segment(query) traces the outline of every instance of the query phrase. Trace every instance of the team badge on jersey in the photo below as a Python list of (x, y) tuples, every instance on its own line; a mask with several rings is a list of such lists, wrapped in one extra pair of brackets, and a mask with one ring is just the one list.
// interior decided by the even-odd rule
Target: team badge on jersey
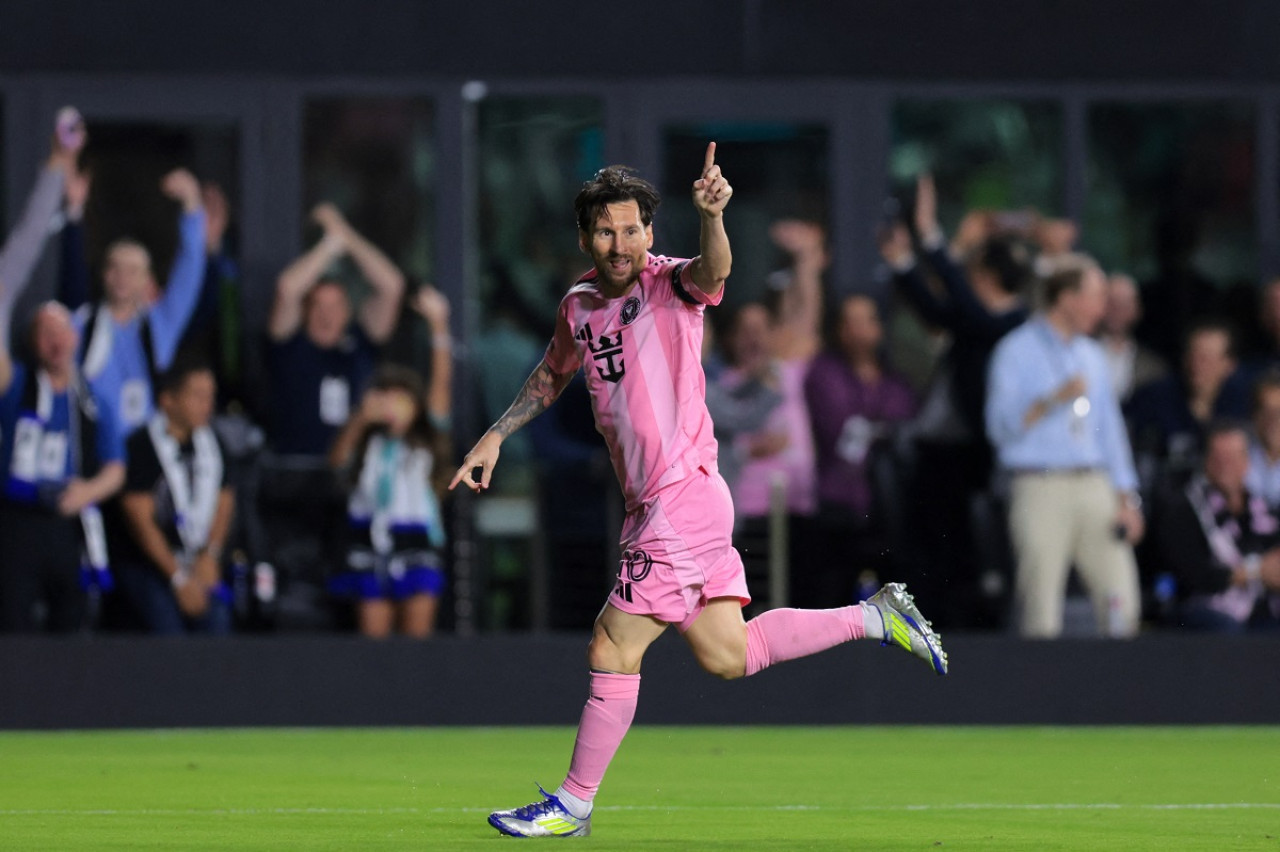
[(638, 315), (640, 307), (640, 300), (635, 296), (631, 296), (625, 302), (622, 308), (620, 316), (623, 325), (628, 325), (632, 323)]

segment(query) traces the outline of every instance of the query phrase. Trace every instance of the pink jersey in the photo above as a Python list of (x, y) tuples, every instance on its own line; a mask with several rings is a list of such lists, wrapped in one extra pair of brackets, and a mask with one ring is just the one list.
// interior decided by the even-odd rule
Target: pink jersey
[(554, 336), (545, 353), (545, 362), (558, 373), (572, 372), (583, 365), (598, 430), (605, 439), (630, 513), (664, 486), (682, 479), (701, 467), (716, 473), (717, 446), (705, 400), (705, 378), (701, 363), (704, 306), (718, 304), (722, 294), (710, 296), (698, 289), (691, 279), (688, 260), (648, 255), (645, 268), (627, 296), (611, 300), (599, 293), (594, 269), (578, 281), (560, 303)]

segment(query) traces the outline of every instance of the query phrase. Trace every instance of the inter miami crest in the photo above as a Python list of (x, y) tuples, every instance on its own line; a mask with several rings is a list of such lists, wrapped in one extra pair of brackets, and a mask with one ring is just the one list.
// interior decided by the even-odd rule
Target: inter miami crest
[[(613, 383), (619, 382), (625, 373), (625, 364), (622, 358), (622, 345), (623, 333), (621, 329), (612, 337), (601, 334), (597, 340), (594, 336), (589, 323), (586, 323), (575, 335), (575, 339), (585, 342), (592, 355), (598, 374), (603, 380)], [(640, 307), (637, 300), (636, 311)], [(624, 304), (624, 314), (627, 309)]]
[(628, 325), (632, 323), (638, 315), (640, 307), (640, 302), (637, 296), (631, 296), (625, 302), (621, 311), (621, 321), (623, 325)]

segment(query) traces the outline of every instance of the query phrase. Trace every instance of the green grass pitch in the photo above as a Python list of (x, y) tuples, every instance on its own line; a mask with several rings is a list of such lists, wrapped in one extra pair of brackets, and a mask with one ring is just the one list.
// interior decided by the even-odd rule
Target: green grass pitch
[(1280, 850), (1280, 727), (1208, 728), (974, 728), (913, 727), (677, 728), (640, 726), (632, 730), (609, 772), (588, 839), (524, 841), (501, 837), (484, 822), (488, 809), (524, 804), (536, 797), (535, 780), (553, 787), (564, 773), (574, 733), (570, 728), (472, 728), (0, 733), (0, 849), (9, 850), (452, 850), (485, 849), (523, 843), (568, 843), (597, 850), (940, 850)]

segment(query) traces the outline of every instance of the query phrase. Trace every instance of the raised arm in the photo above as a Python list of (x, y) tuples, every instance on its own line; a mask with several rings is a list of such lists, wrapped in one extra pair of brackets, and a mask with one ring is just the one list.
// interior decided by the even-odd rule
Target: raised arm
[[(449, 484), (449, 490), (454, 489), (459, 482), (463, 482), (475, 492), (488, 488), (493, 470), (499, 455), (500, 445), (505, 439), (549, 407), (560, 395), (571, 379), (575, 371), (559, 372), (552, 368), (544, 358), (530, 375), (509, 408), (489, 429), (466, 456)], [(471, 474), (476, 467), (482, 468), (480, 482), (474, 480)]]
[[(363, 301), (358, 311), (358, 322), (369, 339), (376, 344), (385, 343), (393, 334), (405, 288), (404, 276), (384, 253), (353, 228), (334, 205), (326, 203), (316, 206), (312, 217), (324, 228), (327, 240), (330, 235), (335, 235), (372, 289), (372, 294)], [(314, 275), (302, 292), (312, 285), (325, 268), (314, 269)]]
[(779, 300), (775, 337), (777, 355), (783, 359), (813, 357), (820, 345), (823, 302), (822, 275), (827, 263), (824, 230), (815, 223), (797, 220), (780, 220), (769, 227), (770, 238), (790, 256), (790, 267), (785, 273), (789, 278)]
[(331, 265), (347, 251), (346, 237), (336, 226), (336, 220), (325, 211), (337, 211), (330, 205), (320, 205), (312, 212), (312, 218), (325, 230), (322, 239), (308, 251), (296, 259), (283, 270), (278, 277), (275, 297), (268, 323), (268, 334), (272, 340), (279, 342), (292, 338), (303, 322), (303, 299)]
[(75, 171), (78, 153), (84, 142), (82, 123), (78, 135), (55, 132), (48, 161), (39, 173), (19, 220), (0, 248), (0, 323), (7, 325), (12, 307), (27, 285), (30, 275), (38, 260), (50, 231), (50, 223), (61, 202), (66, 175)]
[(150, 310), (150, 329), (155, 346), (157, 365), (165, 369), (172, 360), (178, 344), (197, 305), (204, 276), (206, 256), (205, 218), (199, 182), (192, 173), (184, 169), (177, 169), (167, 174), (160, 185), (164, 194), (181, 205), (181, 217), (179, 222), (180, 242), (163, 295)]
[(700, 254), (690, 264), (690, 274), (697, 287), (707, 295), (714, 296), (720, 293), (731, 270), (732, 256), (728, 238), (724, 228), (723, 213), (733, 191), (715, 163), (716, 142), (710, 142), (706, 151), (701, 177), (693, 183), (693, 202), (700, 219)]
[(452, 343), (449, 325), (449, 302), (441, 292), (429, 284), (425, 284), (418, 289), (411, 305), (426, 321), (430, 330), (432, 358), (430, 378), (426, 402), (428, 414), (437, 428), (446, 429), (451, 416), (452, 360)]

